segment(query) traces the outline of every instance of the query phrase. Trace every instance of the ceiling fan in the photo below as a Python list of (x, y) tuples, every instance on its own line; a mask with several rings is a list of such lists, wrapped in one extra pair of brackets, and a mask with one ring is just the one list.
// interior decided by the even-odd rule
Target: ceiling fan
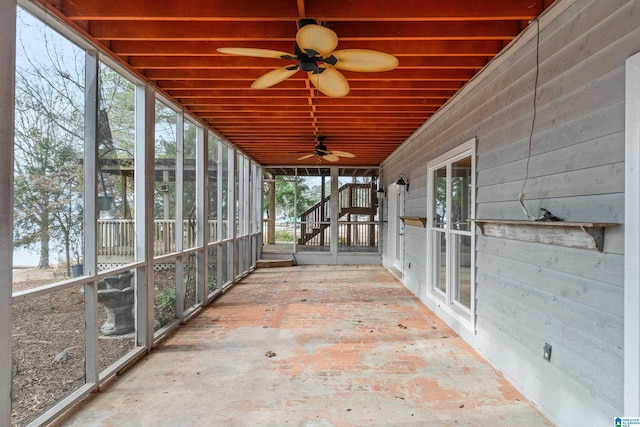
[(398, 66), (398, 60), (395, 56), (379, 51), (364, 49), (352, 49), (334, 50), (338, 44), (338, 37), (335, 32), (328, 28), (317, 24), (314, 19), (301, 19), (298, 23), (298, 30), (294, 47), (294, 54), (274, 50), (254, 48), (236, 48), (232, 47), (218, 48), (217, 52), (252, 57), (297, 60), (298, 64), (286, 66), (273, 70), (263, 75), (253, 82), (251, 89), (264, 89), (280, 83), (300, 70), (307, 72), (311, 82), (319, 91), (330, 97), (343, 97), (349, 93), (349, 85), (345, 77), (338, 70), (365, 72), (378, 72), (392, 70)]
[(328, 150), (326, 146), (323, 143), (326, 137), (322, 136), (318, 136), (315, 148), (312, 153), (307, 153), (296, 160), (302, 160), (316, 156), (320, 159), (325, 159), (331, 162), (335, 162), (339, 161), (341, 157), (348, 158), (353, 158), (356, 156), (349, 152), (334, 150)]

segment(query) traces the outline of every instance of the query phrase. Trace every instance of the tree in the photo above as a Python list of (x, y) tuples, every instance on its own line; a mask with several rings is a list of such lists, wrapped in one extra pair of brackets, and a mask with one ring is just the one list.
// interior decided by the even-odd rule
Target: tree
[[(20, 47), (17, 57), (16, 78), (15, 174), (14, 201), (14, 246), (39, 247), (39, 268), (48, 268), (51, 245), (59, 244), (63, 247), (68, 261), (70, 248), (77, 240), (82, 223), (81, 219), (82, 176), (81, 167), (83, 132), (83, 66), (81, 50), (61, 47), (59, 37), (22, 11), (20, 15), (19, 35)], [(28, 47), (22, 42), (28, 30), (31, 41)], [(34, 36), (39, 37), (38, 43), (33, 41)]]
[[(295, 177), (276, 176), (275, 197), (277, 210), (286, 216), (290, 218), (296, 215), (298, 216), (314, 204), (313, 194), (308, 184), (307, 180), (302, 177)], [(268, 186), (265, 186), (264, 193), (264, 211), (268, 213), (269, 209), (270, 199)], [(296, 196), (296, 188), (297, 190), (297, 199)]]
[[(84, 52), (21, 9), (18, 14), (18, 47), (16, 57), (16, 123), (15, 130), (14, 245), (39, 249), (39, 268), (49, 268), (50, 251), (57, 248), (63, 251), (68, 270), (72, 251), (82, 257), (84, 124)], [(102, 63), (100, 69), (100, 102), (98, 138), (98, 151), (101, 157), (119, 166), (123, 157), (133, 160), (134, 134), (134, 87), (129, 81)], [(129, 217), (133, 199), (133, 191), (126, 191), (127, 200), (123, 199), (124, 192), (116, 191), (125, 187), (124, 177), (119, 167), (103, 175), (99, 161), (100, 182), (99, 190), (105, 193), (111, 191), (115, 207)], [(133, 190), (133, 182), (129, 181), (126, 187)]]

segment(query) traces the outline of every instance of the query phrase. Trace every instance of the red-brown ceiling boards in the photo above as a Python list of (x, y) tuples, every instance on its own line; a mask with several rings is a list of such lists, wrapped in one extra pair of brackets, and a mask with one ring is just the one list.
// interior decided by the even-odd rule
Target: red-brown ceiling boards
[[(331, 151), (353, 153), (356, 157), (340, 157), (340, 165), (378, 165), (534, 19), (553, 2), (548, 0), (489, 0), (467, 1), (415, 0), (290, 0), (268, 1), (242, 0), (186, 0), (178, 2), (160, 2), (153, 0), (105, 1), (42, 0), (46, 7), (80, 30), (190, 111), (263, 165), (317, 164), (316, 155), (299, 160), (301, 152), (313, 152), (319, 136)], [(339, 71), (348, 83), (348, 95), (340, 97), (327, 96), (310, 81), (308, 74), (301, 70), (264, 89), (251, 89), (252, 82), (271, 70), (297, 64), (297, 60), (231, 55), (216, 50), (224, 47), (265, 49), (293, 53), (300, 18), (313, 19), (336, 34), (339, 39), (336, 50), (363, 49), (385, 52), (398, 58), (398, 66), (388, 71), (359, 72), (344, 68)]]

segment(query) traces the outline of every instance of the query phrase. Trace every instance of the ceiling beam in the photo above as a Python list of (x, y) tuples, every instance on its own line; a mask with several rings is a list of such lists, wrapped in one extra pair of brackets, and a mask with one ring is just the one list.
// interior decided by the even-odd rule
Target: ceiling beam
[[(291, 62), (278, 59), (263, 59), (228, 55), (224, 56), (213, 55), (209, 56), (182, 56), (178, 57), (169, 55), (170, 56), (130, 56), (127, 62), (135, 69), (173, 69), (177, 70), (188, 69), (226, 69), (230, 70), (243, 69), (264, 69), (268, 67), (274, 68), (286, 65)], [(469, 69), (478, 70), (486, 65), (489, 57), (479, 56), (450, 56), (446, 57), (432, 56), (402, 56), (398, 69), (416, 68), (423, 69)]]
[[(112, 21), (100, 20), (91, 23), (91, 33), (98, 40), (191, 41), (284, 41), (292, 45), (295, 41), (296, 27), (295, 22), (287, 21), (274, 21), (266, 25), (262, 22), (255, 21), (235, 22), (191, 22), (186, 26), (183, 21)], [(370, 21), (331, 22), (327, 25), (339, 36), (340, 43), (348, 41), (417, 40), (509, 40), (521, 31), (521, 21), (463, 21), (431, 22), (427, 25), (409, 21), (401, 22), (378, 22), (373, 25)]]
[[(156, 0), (143, 0), (120, 2), (101, 1), (81, 2), (74, 0), (62, 0), (59, 9), (72, 20), (158, 20), (219, 21), (254, 20), (259, 21), (282, 20), (291, 20), (295, 22), (299, 16), (299, 2), (295, 0), (281, 0), (276, 8), (269, 2), (250, 0), (183, 0), (179, 2), (163, 2), (160, 8)], [(399, 21), (478, 20), (528, 20), (542, 12), (544, 5), (542, 0), (517, 1), (509, 0), (491, 0), (491, 7), (487, 7), (485, 2), (426, 0), (403, 0), (401, 8), (388, 0), (367, 0), (367, 3), (341, 0), (322, 0), (306, 5), (304, 11), (306, 16), (325, 21), (360, 20)]]
[[(364, 40), (362, 41), (346, 41), (340, 43), (340, 49), (350, 49), (357, 48), (378, 50), (396, 55), (417, 56), (485, 56), (492, 57), (507, 44), (501, 40), (434, 40), (409, 40), (403, 41), (391, 40), (371, 41)], [(217, 48), (224, 47), (229, 47), (229, 44), (216, 41), (129, 41), (115, 40), (110, 42), (108, 47), (119, 55), (128, 56), (151, 56), (162, 55), (185, 56), (207, 56), (218, 55)], [(287, 52), (293, 52), (293, 46), (290, 42), (274, 41), (238, 41), (233, 43), (233, 47), (270, 49)]]

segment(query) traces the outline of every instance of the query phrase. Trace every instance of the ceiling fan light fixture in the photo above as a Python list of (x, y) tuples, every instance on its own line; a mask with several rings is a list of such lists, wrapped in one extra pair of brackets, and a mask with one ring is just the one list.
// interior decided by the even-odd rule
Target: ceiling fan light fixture
[(316, 144), (312, 153), (307, 153), (297, 159), (299, 160), (303, 160), (315, 157), (319, 160), (324, 159), (331, 162), (336, 162), (340, 160), (340, 158), (355, 158), (354, 154), (348, 152), (336, 150), (330, 150), (325, 146), (323, 142), (326, 137), (321, 135), (316, 137)]
[(244, 56), (292, 60), (297, 60), (298, 64), (280, 68), (267, 73), (260, 77), (250, 86), (254, 89), (264, 89), (275, 85), (290, 77), (300, 69), (308, 73), (308, 77), (313, 85), (326, 96), (338, 98), (346, 96), (349, 92), (349, 85), (345, 77), (338, 70), (369, 72), (389, 71), (397, 67), (399, 61), (395, 56), (379, 51), (364, 49), (346, 49), (335, 51), (338, 44), (338, 36), (333, 30), (321, 25), (313, 19), (300, 19), (298, 23), (298, 28), (293, 55), (280, 51), (266, 49), (225, 47), (216, 49), (221, 53)]

